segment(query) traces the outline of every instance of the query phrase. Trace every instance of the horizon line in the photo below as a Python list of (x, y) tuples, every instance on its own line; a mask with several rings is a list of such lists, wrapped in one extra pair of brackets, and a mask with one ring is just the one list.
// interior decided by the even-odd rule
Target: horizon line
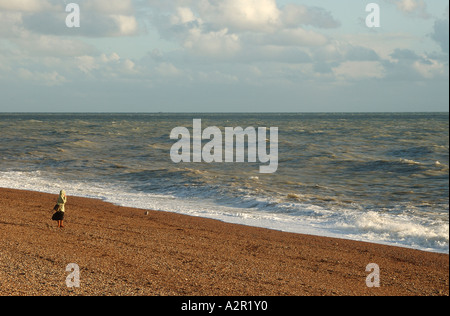
[(4, 112), (0, 111), (0, 115), (3, 114), (381, 114), (385, 113), (394, 114), (421, 114), (419, 113), (428, 114), (449, 114), (449, 111), (316, 111), (318, 112), (310, 111), (283, 111), (277, 112), (273, 111), (251, 112), (212, 112), (198, 111), (186, 112), (180, 111), (179, 112), (173, 111), (169, 112), (159, 111), (146, 111), (148, 112), (136, 111), (127, 112), (125, 111), (85, 111), (76, 112), (54, 111), (56, 112), (48, 111), (40, 111), (36, 112), (30, 111), (8, 111)]

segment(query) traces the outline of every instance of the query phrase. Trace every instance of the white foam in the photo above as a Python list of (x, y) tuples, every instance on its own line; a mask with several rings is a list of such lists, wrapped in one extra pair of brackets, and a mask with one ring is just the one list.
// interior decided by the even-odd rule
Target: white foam
[(205, 197), (197, 197), (191, 193), (190, 196), (182, 197), (166, 194), (157, 194), (133, 191), (121, 185), (67, 180), (57, 180), (53, 177), (43, 176), (40, 171), (30, 172), (0, 172), (0, 187), (36, 191), (55, 194), (64, 188), (68, 195), (100, 199), (122, 206), (173, 212), (188, 215), (216, 219), (226, 222), (272, 229), (289, 232), (348, 239), (406, 247), (429, 251), (445, 253), (449, 253), (449, 224), (442, 221), (433, 221), (410, 214), (393, 214), (370, 211), (347, 209), (328, 209), (314, 205), (295, 203), (277, 203), (267, 198), (256, 198), (243, 194), (241, 198), (227, 199), (224, 204)]

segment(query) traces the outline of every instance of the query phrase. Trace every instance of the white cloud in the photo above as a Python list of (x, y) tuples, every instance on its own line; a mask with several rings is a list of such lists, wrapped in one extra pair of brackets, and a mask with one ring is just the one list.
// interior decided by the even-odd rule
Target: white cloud
[(176, 10), (176, 14), (172, 15), (170, 19), (171, 23), (171, 24), (175, 25), (180, 24), (184, 24), (196, 21), (198, 21), (200, 25), (203, 22), (199, 19), (197, 19), (195, 15), (190, 8), (182, 7), (178, 7)]
[(264, 31), (269, 32), (279, 27), (281, 12), (279, 9), (275, 0), (225, 0), (221, 1), (203, 1), (199, 8), (202, 16), (209, 22), (222, 28), (228, 28), (233, 31)]
[(388, 72), (386, 77), (398, 81), (422, 82), (425, 80), (448, 80), (449, 73), (448, 68), (448, 61), (441, 61), (429, 56), (425, 54), (420, 54), (420, 55), (409, 49), (396, 49), (391, 55), (391, 61), (383, 61)]
[(241, 46), (238, 35), (229, 33), (227, 28), (218, 31), (204, 32), (199, 28), (193, 28), (189, 30), (188, 35), (184, 42), (184, 47), (191, 51), (195, 52), (196, 54), (219, 58), (232, 56), (240, 50)]
[(243, 51), (251, 51), (256, 52), (256, 57), (273, 56), (273, 46), (288, 47), (314, 47), (326, 45), (329, 38), (314, 30), (302, 27), (307, 25), (322, 28), (338, 27), (339, 23), (332, 17), (330, 13), (320, 8), (297, 5), (287, 5), (281, 8), (275, 0), (224, 0), (220, 1), (208, 0), (201, 1), (175, 1), (163, 6), (160, 13), (155, 13), (153, 23), (163, 37), (169, 40), (177, 40), (181, 46), (191, 54), (221, 60), (225, 58), (241, 58), (246, 55)]
[(400, 11), (407, 15), (418, 17), (422, 18), (427, 19), (431, 17), (427, 10), (427, 6), (424, 0), (389, 0), (389, 2), (393, 2), (397, 7)]
[[(448, 80), (448, 56), (436, 51), (433, 58), (423, 52), (439, 50), (432, 39), (448, 54), (448, 20), (437, 20), (434, 26), (432, 20), (417, 21), (428, 26), (428, 38), (410, 30), (394, 33), (384, 29), (364, 32), (361, 28), (350, 30), (349, 23), (339, 30), (340, 23), (328, 9), (277, 0), (177, 0), (167, 1), (145, 0), (83, 0), (81, 29), (66, 29), (64, 2), (57, 0), (0, 0), (0, 76), (3, 81), (29, 82), (34, 85), (58, 86), (74, 82), (81, 86), (100, 83), (100, 87), (129, 85), (127, 90), (144, 85), (165, 87), (172, 91), (173, 85), (185, 88), (216, 85), (217, 92), (222, 90), (221, 83), (239, 86), (242, 92), (249, 86), (256, 88), (288, 85), (294, 89), (306, 84), (329, 85), (351, 85), (361, 81), (418, 82)], [(425, 17), (429, 10), (423, 0), (384, 0), (391, 3), (382, 10), (400, 11), (410, 17)], [(154, 26), (146, 33), (140, 32), (140, 28), (149, 24)], [(140, 60), (129, 56), (143, 56), (152, 51)], [(401, 18), (401, 23), (408, 19)], [(111, 37), (127, 37), (121, 39)]]
[(94, 57), (93, 56), (89, 56), (85, 55), (87, 56), (80, 56), (76, 57), (77, 64), (79, 69), (84, 73), (88, 74), (89, 73), (93, 70), (98, 69), (100, 66), (96, 61)]
[[(108, 55), (103, 53), (99, 56), (95, 57), (91, 56), (83, 56), (78, 59), (81, 62), (78, 67), (84, 72), (97, 78), (127, 78), (137, 76), (141, 73), (135, 63), (131, 60), (127, 58), (123, 58), (114, 52)], [(138, 81), (139, 77), (137, 77)]]
[(125, 59), (123, 63), (123, 67), (124, 71), (128, 72), (129, 73), (136, 73), (137, 71), (135, 66), (137, 65), (132, 61), (128, 59)]
[(199, 8), (202, 18), (210, 23), (219, 27), (225, 27), (234, 32), (243, 32), (247, 31), (260, 32), (274, 32), (286, 28), (297, 28), (301, 25), (309, 25), (321, 28), (332, 28), (337, 27), (341, 24), (334, 19), (328, 11), (317, 7), (309, 7), (304, 5), (290, 4), (280, 7), (275, 0), (224, 0), (219, 2), (211, 1), (203, 1)]
[(86, 30), (83, 35), (89, 36), (89, 32), (92, 32), (96, 36), (128, 36), (137, 34), (138, 30), (138, 23), (135, 15), (135, 11), (132, 0), (85, 0), (82, 4), (82, 8), (84, 15), (83, 20), (88, 23), (84, 26)]
[(420, 61), (415, 61), (413, 64), (413, 69), (415, 69), (423, 78), (427, 79), (442, 78), (442, 79), (446, 78), (448, 79), (449, 74), (448, 70), (448, 66), (435, 60), (430, 60), (430, 59), (425, 63), (424, 63)]
[(172, 64), (171, 63), (163, 62), (156, 67), (155, 71), (161, 75), (161, 76), (166, 77), (173, 77), (180, 76), (182, 73), (182, 71), (180, 70)]
[(46, 0), (0, 0), (0, 10), (3, 11), (29, 12), (35, 12), (52, 10), (56, 10), (62, 8), (60, 4), (52, 3)]
[(402, 1), (397, 1), (397, 5), (400, 10), (404, 12), (409, 13), (414, 12), (420, 6), (422, 6), (423, 8), (424, 4), (423, 1), (409, 0), (400, 0)]
[(119, 36), (125, 36), (134, 35), (137, 33), (138, 29), (138, 24), (136, 19), (134, 16), (120, 15), (111, 15), (110, 17), (115, 23), (117, 29), (116, 31), (111, 33), (112, 35)]

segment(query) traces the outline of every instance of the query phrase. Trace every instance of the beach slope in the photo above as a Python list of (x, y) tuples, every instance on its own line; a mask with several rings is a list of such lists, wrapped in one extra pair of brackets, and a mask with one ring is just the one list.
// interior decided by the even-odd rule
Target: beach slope
[[(103, 201), (69, 196), (66, 208), (65, 228), (59, 230), (51, 218), (57, 195), (0, 188), (0, 295), (92, 295), (261, 296), (346, 295), (449, 295), (449, 256), (403, 248), (337, 239), (288, 233), (163, 212), (148, 211), (116, 206)], [(80, 288), (67, 288), (66, 279), (71, 273), (65, 269), (72, 262), (80, 268)], [(365, 268), (373, 262), (379, 266), (380, 287), (367, 287), (366, 280), (370, 273)]]

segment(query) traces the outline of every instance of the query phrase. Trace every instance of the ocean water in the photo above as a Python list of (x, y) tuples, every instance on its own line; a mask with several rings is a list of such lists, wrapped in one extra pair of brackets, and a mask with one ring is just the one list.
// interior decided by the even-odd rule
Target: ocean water
[[(119, 205), (173, 212), (222, 220), (228, 222), (294, 232), (387, 244), (443, 253), (449, 253), (449, 113), (439, 113), (269, 114), (161, 114), (0, 114), (0, 187), (24, 189), (57, 194), (62, 188), (70, 195), (102, 199)], [(183, 126), (192, 131), (193, 119), (202, 119), (202, 127), (217, 126), (223, 131), (225, 127), (279, 127), (278, 171), (273, 174), (259, 174), (260, 163), (173, 163), (170, 157), (170, 149), (176, 141), (169, 138), (172, 128)]]

